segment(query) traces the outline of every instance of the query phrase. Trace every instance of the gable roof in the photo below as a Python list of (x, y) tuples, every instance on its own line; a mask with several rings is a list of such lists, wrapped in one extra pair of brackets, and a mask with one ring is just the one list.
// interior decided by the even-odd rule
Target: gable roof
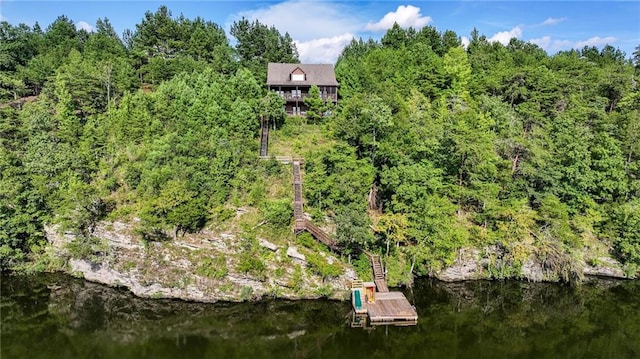
[[(292, 86), (297, 85), (306, 85), (310, 86), (314, 84), (320, 86), (338, 86), (333, 66), (329, 64), (301, 64), (279, 63), (268, 63), (267, 81), (267, 85), (288, 85)], [(306, 74), (306, 80), (302, 81), (291, 81), (290, 76), (298, 68)]]

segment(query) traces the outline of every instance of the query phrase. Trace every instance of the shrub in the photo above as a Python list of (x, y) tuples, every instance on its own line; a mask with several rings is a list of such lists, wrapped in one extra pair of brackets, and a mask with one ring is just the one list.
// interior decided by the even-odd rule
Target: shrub
[(253, 290), (253, 288), (249, 286), (243, 286), (240, 292), (240, 298), (241, 300), (246, 301), (253, 299), (254, 295)]
[(265, 205), (263, 209), (263, 214), (265, 219), (271, 224), (277, 227), (281, 227), (288, 226), (292, 220), (293, 214), (293, 208), (290, 199), (282, 199), (276, 200), (268, 201)]
[(369, 281), (373, 280), (373, 275), (370, 262), (367, 256), (362, 252), (352, 263), (357, 274), (358, 278), (364, 281)]
[(242, 254), (239, 261), (237, 269), (241, 272), (246, 274), (250, 274), (258, 276), (262, 276), (266, 270), (266, 266), (262, 259), (255, 255), (255, 253), (247, 253)]
[(99, 238), (92, 236), (85, 237), (83, 236), (78, 236), (77, 238), (67, 244), (66, 246), (72, 258), (79, 259), (85, 259), (93, 261), (97, 260), (97, 257), (106, 252), (107, 248), (106, 244), (102, 242)]
[(315, 273), (323, 278), (323, 280), (328, 278), (337, 277), (342, 274), (342, 270), (341, 266), (335, 263), (333, 264), (328, 263), (327, 259), (323, 257), (316, 253), (310, 253), (306, 254), (306, 258), (311, 270)]
[(196, 274), (207, 277), (216, 279), (220, 279), (224, 277), (228, 274), (228, 269), (224, 257), (220, 256), (213, 259), (210, 257), (206, 257), (202, 259), (195, 270)]

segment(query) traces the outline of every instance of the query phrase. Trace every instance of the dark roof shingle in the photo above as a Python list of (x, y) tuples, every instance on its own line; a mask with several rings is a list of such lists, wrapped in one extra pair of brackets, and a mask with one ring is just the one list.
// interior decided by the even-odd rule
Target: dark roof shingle
[[(280, 63), (269, 63), (268, 66), (267, 81), (267, 85), (303, 85), (334, 86), (338, 86), (333, 66), (329, 64), (302, 64)], [(300, 68), (306, 75), (306, 81), (290, 81), (290, 75), (296, 68)]]

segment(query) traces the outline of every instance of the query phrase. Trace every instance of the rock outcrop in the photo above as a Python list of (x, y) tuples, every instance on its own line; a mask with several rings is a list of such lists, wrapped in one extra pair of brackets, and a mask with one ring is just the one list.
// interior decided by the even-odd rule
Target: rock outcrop
[[(127, 288), (139, 297), (172, 298), (201, 302), (239, 301), (271, 297), (294, 299), (318, 298), (323, 296), (335, 299), (345, 299), (348, 295), (348, 283), (357, 277), (351, 267), (344, 265), (343, 274), (336, 278), (323, 279), (306, 269), (305, 257), (293, 247), (287, 247), (286, 253), (280, 254), (283, 247), (260, 238), (252, 253), (245, 252), (247, 247), (246, 239), (239, 238), (231, 233), (214, 233), (207, 231), (169, 241), (145, 243), (135, 235), (131, 224), (119, 222), (97, 224), (93, 234), (93, 243), (84, 243), (71, 234), (60, 234), (57, 227), (46, 227), (47, 238), (59, 256), (69, 258), (67, 270), (70, 274), (84, 278), (89, 281)], [(92, 255), (77, 257), (70, 248), (79, 246), (92, 247), (88, 250)], [(328, 263), (340, 262), (328, 254), (326, 258)], [(74, 246), (68, 245), (76, 240)]]
[[(93, 233), (94, 240), (90, 243), (79, 241), (73, 234), (60, 234), (57, 227), (45, 226), (46, 234), (56, 255), (68, 259), (66, 271), (89, 281), (127, 288), (139, 297), (172, 298), (201, 302), (240, 301), (271, 297), (294, 299), (307, 299), (325, 297), (336, 299), (348, 299), (350, 281), (357, 277), (352, 267), (343, 264), (331, 254), (321, 253), (321, 257), (330, 265), (342, 265), (343, 272), (338, 278), (324, 279), (308, 270), (309, 264), (301, 249), (286, 243), (277, 244), (258, 238), (254, 245), (232, 233), (215, 233), (207, 231), (161, 242), (144, 242), (134, 233), (132, 224), (119, 222), (105, 222), (97, 225)], [(506, 268), (512, 271), (508, 275), (532, 281), (558, 281), (558, 276), (543, 265), (533, 256), (523, 262), (519, 273), (513, 273), (513, 268), (500, 264), (504, 253), (497, 247), (487, 247), (483, 251), (473, 248), (462, 248), (452, 265), (432, 274), (438, 279), (448, 282), (495, 278), (496, 269)], [(586, 277), (593, 276), (625, 278), (623, 266), (612, 258), (605, 256), (586, 256), (590, 260), (576, 264), (576, 268)], [(80, 246), (84, 246), (83, 255), (71, 252)], [(253, 251), (249, 253), (245, 249), (252, 246)]]
[[(464, 248), (460, 250), (458, 255), (452, 265), (436, 273), (435, 277), (443, 281), (450, 282), (483, 279), (491, 279), (492, 275), (490, 266), (496, 266), (494, 257), (494, 261), (488, 256), (497, 257), (502, 257), (501, 250), (494, 247), (487, 247), (483, 252), (474, 248)], [(586, 277), (593, 276), (622, 279), (626, 278), (623, 269), (623, 265), (615, 259), (605, 256), (600, 256), (587, 262), (583, 261), (576, 263), (576, 270)], [(514, 275), (525, 280), (536, 282), (549, 281), (555, 281), (559, 280), (557, 274), (542, 265), (534, 256), (531, 256), (522, 264), (520, 272)]]

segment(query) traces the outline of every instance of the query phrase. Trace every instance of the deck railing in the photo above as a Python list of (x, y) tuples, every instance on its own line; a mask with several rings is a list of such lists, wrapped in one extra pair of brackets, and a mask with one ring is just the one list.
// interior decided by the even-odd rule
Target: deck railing
[[(305, 98), (309, 97), (309, 93), (293, 94), (295, 93), (287, 92), (283, 92), (285, 93), (280, 93), (280, 96), (284, 99), (288, 101), (301, 101)], [(325, 101), (331, 101), (336, 102), (337, 100), (337, 94), (324, 94), (320, 93), (320, 98)]]

